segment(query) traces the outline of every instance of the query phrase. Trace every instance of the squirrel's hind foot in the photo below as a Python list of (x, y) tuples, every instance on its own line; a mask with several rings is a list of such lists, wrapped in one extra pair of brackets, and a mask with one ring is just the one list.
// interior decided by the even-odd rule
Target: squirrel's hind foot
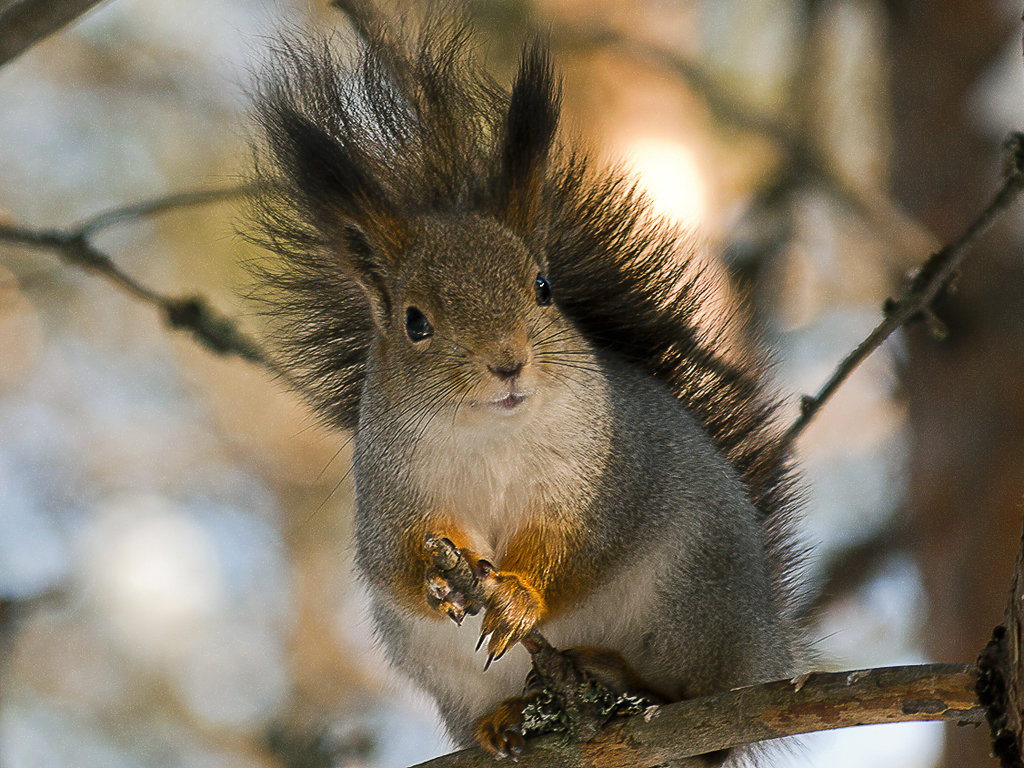
[(478, 722), (475, 733), (476, 740), (481, 747), (495, 758), (515, 757), (521, 753), (525, 746), (525, 739), (522, 732), (523, 709), (535, 696), (526, 696), (505, 699), (491, 712), (483, 716)]

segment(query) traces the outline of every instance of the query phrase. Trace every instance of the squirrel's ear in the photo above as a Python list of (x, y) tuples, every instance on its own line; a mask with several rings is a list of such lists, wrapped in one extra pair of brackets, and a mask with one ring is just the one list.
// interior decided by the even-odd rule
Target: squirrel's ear
[(404, 244), (406, 232), (383, 190), (361, 158), (348, 150), (343, 144), (294, 110), (282, 109), (278, 115), (276, 145), (278, 160), (305, 201), (314, 224), (323, 234), (333, 253), (337, 255), (339, 268), (358, 283), (366, 292), (375, 321), (382, 322), (389, 312), (385, 277)]
[(560, 87), (555, 77), (546, 45), (538, 39), (528, 44), (524, 49), (512, 91), (501, 144), (501, 163), (496, 185), (499, 218), (523, 236), (528, 236), (534, 226), (548, 160), (558, 125), (560, 110)]

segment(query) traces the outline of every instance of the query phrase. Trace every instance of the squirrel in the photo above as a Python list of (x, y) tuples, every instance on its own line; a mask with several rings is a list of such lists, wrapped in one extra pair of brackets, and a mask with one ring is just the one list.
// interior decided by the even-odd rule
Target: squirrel
[[(791, 469), (776, 449), (778, 403), (768, 390), (760, 354), (725, 354), (726, 337), (740, 322), (734, 314), (708, 325), (709, 280), (692, 270), (693, 242), (654, 215), (634, 182), (621, 171), (593, 171), (584, 152), (560, 135), (560, 84), (542, 39), (526, 43), (509, 90), (484, 72), (464, 23), (429, 19), (410, 41), (371, 13), (357, 19), (362, 52), (347, 62), (328, 38), (289, 38), (281, 44), (255, 95), (255, 179), (263, 191), (253, 202), (247, 236), (279, 256), (259, 273), (263, 292), (279, 324), (280, 352), (292, 379), (327, 425), (354, 432), (355, 565), (368, 593), (375, 632), (390, 661), (432, 696), (455, 743), (479, 744), (499, 758), (520, 751), (529, 656), (518, 643), (536, 626), (558, 647), (579, 649), (577, 657), (600, 677), (677, 700), (798, 674), (807, 660), (805, 636), (797, 616), (796, 549), (789, 529), (797, 499)], [(423, 549), (428, 536), (450, 540), (490, 588), (486, 605), (475, 605), (445, 581)], [(479, 610), (479, 633), (456, 624)], [(486, 641), (487, 660), (473, 654)]]

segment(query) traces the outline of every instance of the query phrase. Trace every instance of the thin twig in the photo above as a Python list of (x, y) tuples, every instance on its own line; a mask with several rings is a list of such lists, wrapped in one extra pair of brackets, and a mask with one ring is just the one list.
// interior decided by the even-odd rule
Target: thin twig
[(862, 361), (876, 349), (898, 328), (908, 321), (928, 312), (931, 304), (940, 291), (948, 284), (971, 248), (1001, 213), (1013, 203), (1024, 189), (1024, 134), (1016, 133), (1007, 138), (1006, 145), (1007, 157), (1004, 182), (990, 203), (968, 227), (962, 236), (928, 258), (909, 282), (898, 299), (889, 299), (884, 306), (884, 318), (866, 338), (843, 359), (815, 396), (802, 397), (800, 415), (782, 438), (778, 447), (779, 455), (784, 455), (825, 404)]
[(101, 0), (14, 0), (0, 11), (0, 67), (10, 61), (33, 45), (76, 19), (97, 4)]
[(91, 217), (76, 226), (65, 229), (40, 229), (0, 224), (0, 241), (8, 242), (55, 252), (68, 263), (98, 275), (135, 298), (158, 308), (171, 328), (186, 330), (207, 349), (221, 355), (233, 354), (258, 365), (278, 376), (285, 376), (284, 372), (270, 359), (256, 342), (239, 329), (237, 321), (214, 310), (202, 296), (167, 296), (141, 283), (121, 269), (110, 257), (91, 242), (90, 235), (116, 223), (149, 216), (176, 208), (205, 204), (252, 193), (249, 187), (235, 187), (227, 189), (182, 193), (118, 208)]
[(158, 197), (123, 206), (112, 208), (89, 217), (70, 229), (81, 236), (90, 236), (101, 230), (121, 222), (147, 217), (180, 208), (198, 206), (252, 195), (260, 189), (256, 185), (242, 184), (218, 189), (191, 191)]
[[(517, 760), (516, 768), (642, 768), (673, 763), (688, 757), (780, 737), (865, 724), (944, 720), (959, 723), (981, 723), (985, 715), (974, 694), (979, 672), (974, 664), (930, 664), (835, 673), (816, 673), (791, 680), (776, 681), (666, 705), (607, 726), (597, 738), (583, 744), (547, 736), (530, 743)], [(467, 749), (422, 763), (415, 768), (483, 768), (494, 765), (493, 759), (478, 749)]]

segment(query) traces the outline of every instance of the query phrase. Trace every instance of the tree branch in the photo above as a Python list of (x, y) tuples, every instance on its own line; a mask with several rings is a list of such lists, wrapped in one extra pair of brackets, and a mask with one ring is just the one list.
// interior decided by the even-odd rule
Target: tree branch
[(251, 194), (252, 187), (241, 186), (215, 190), (182, 193), (112, 209), (87, 219), (78, 225), (65, 229), (39, 229), (0, 224), (0, 241), (56, 252), (67, 263), (98, 275), (135, 298), (158, 308), (171, 328), (186, 330), (207, 349), (220, 355), (233, 354), (261, 366), (273, 374), (284, 377), (285, 373), (269, 358), (256, 341), (240, 330), (236, 321), (214, 310), (206, 299), (197, 295), (179, 297), (167, 296), (137, 281), (121, 269), (110, 257), (91, 242), (90, 236), (107, 227), (129, 220), (142, 218), (182, 207), (205, 204)]
[[(932, 664), (835, 673), (820, 673), (743, 688), (655, 708), (644, 714), (613, 723), (589, 743), (573, 743), (547, 736), (530, 743), (516, 763), (516, 768), (644, 768), (772, 738), (866, 724), (941, 720), (959, 723), (980, 723), (984, 715), (975, 695), (978, 667), (970, 664)], [(457, 752), (419, 764), (416, 768), (483, 768), (493, 765), (493, 759), (476, 748)]]
[(101, 0), (15, 0), (0, 11), (0, 68), (33, 45), (76, 19), (97, 4)]
[(802, 397), (800, 415), (780, 441), (777, 452), (783, 455), (852, 372), (898, 328), (910, 320), (922, 315), (934, 320), (929, 313), (929, 307), (940, 291), (947, 286), (970, 249), (1003, 211), (1013, 203), (1024, 189), (1024, 134), (1016, 133), (1007, 138), (1006, 146), (1005, 180), (991, 202), (968, 227), (962, 236), (928, 258), (912, 277), (898, 299), (888, 299), (884, 305), (884, 318), (868, 336), (841, 362), (816, 395)]
[(980, 655), (978, 663), (980, 674), (977, 691), (979, 700), (984, 706), (992, 737), (992, 751), (1004, 768), (1024, 768), (1024, 655), (1024, 535), (1022, 537), (1015, 565), (1010, 598), (1003, 623), (995, 628), (992, 639)]

